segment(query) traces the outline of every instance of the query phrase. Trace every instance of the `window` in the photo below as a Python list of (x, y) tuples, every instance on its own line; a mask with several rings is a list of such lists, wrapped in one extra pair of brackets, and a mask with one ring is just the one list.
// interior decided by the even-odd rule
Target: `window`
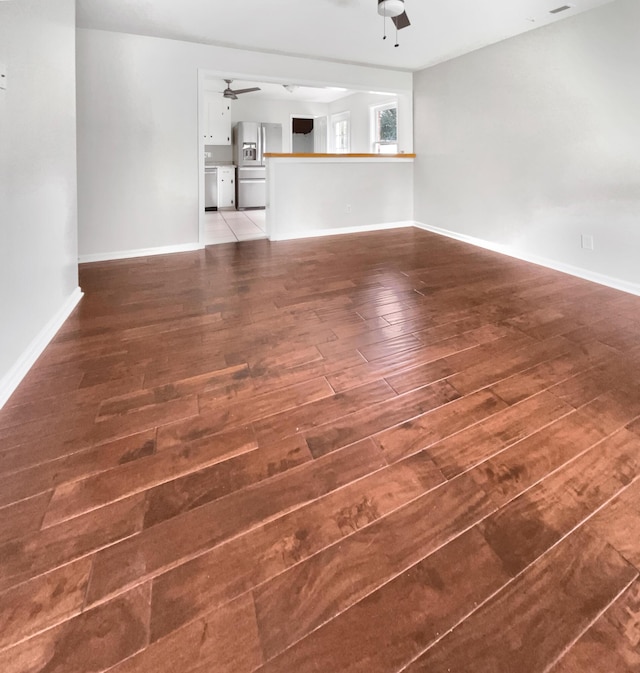
[(333, 148), (335, 153), (348, 153), (350, 150), (350, 112), (344, 112), (331, 117)]
[(372, 107), (372, 152), (379, 154), (394, 154), (398, 152), (397, 128), (397, 103), (392, 103), (387, 105)]

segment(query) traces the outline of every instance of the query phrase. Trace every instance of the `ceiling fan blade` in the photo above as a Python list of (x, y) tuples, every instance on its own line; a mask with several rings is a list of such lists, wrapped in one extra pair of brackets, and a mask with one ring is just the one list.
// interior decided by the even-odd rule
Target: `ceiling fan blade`
[(400, 30), (407, 27), (411, 25), (407, 14), (408, 13), (404, 12), (397, 16), (392, 17), (392, 20), (397, 29)]
[(262, 90), (259, 88), (261, 87), (253, 87), (249, 88), (232, 90), (234, 94), (241, 94), (253, 92)]

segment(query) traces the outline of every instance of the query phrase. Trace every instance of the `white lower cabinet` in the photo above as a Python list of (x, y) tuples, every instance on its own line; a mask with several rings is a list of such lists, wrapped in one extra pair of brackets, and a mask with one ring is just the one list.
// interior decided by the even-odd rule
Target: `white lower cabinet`
[(219, 167), (217, 172), (218, 176), (218, 208), (226, 208), (235, 207), (235, 168), (231, 167)]

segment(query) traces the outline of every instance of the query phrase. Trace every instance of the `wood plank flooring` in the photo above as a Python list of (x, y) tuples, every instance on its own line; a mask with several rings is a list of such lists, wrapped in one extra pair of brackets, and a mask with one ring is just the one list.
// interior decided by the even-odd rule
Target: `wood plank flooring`
[(0, 414), (0, 672), (5, 673), (487, 673), (638, 673), (640, 669), (640, 298), (413, 229), (290, 242), (255, 241), (210, 247), (200, 252), (82, 265), (80, 281), (86, 296)]

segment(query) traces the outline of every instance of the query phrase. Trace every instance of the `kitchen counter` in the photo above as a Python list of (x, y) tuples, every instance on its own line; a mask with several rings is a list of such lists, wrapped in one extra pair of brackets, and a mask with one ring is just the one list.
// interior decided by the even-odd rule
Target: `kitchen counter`
[(204, 165), (204, 173), (205, 205), (205, 210), (214, 210), (222, 208), (235, 208), (235, 187), (236, 165), (230, 162), (211, 162)]
[(364, 153), (265, 153), (265, 158), (307, 158), (328, 159), (326, 158), (337, 159), (363, 158), (372, 159), (412, 159), (417, 156), (413, 153), (384, 154)]

